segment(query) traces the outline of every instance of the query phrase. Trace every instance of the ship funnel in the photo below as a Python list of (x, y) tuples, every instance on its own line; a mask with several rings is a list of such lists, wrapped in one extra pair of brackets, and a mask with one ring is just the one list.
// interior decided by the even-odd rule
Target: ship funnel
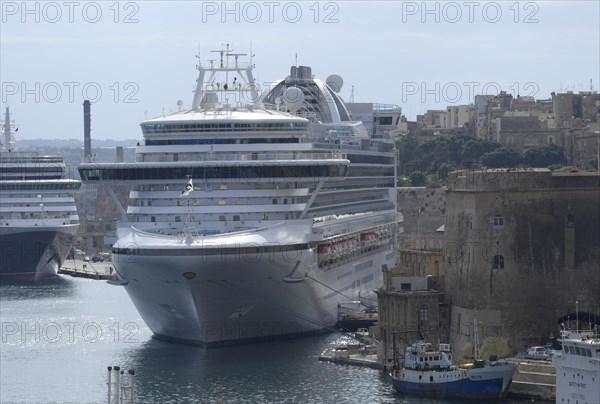
[(306, 82), (312, 80), (312, 71), (311, 67), (307, 66), (291, 66), (289, 78), (293, 81), (302, 81)]
[(91, 156), (91, 111), (90, 113), (91, 108), (91, 104), (89, 100), (85, 100), (83, 104), (84, 110), (84, 158), (88, 159), (87, 158)]

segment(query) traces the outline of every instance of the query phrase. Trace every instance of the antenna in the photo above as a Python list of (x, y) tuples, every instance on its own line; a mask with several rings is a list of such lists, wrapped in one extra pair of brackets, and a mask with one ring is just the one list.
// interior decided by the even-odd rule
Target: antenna
[(250, 41), (250, 66), (252, 66), (253, 60), (254, 55), (252, 49), (252, 41)]
[[(201, 64), (201, 51), (200, 44), (198, 41), (198, 52), (197, 57), (199, 65), (202, 65)], [(198, 67), (199, 68), (201, 66), (198, 66)]]
[(350, 103), (354, 103), (354, 85), (352, 85), (349, 101)]
[(473, 341), (474, 353), (474, 360), (477, 361), (481, 358), (479, 358), (480, 353), (479, 344), (479, 333), (477, 319), (477, 314), (475, 313), (473, 321), (474, 335)]
[(297, 68), (298, 64), (298, 55), (299, 54), (295, 53), (295, 65)]

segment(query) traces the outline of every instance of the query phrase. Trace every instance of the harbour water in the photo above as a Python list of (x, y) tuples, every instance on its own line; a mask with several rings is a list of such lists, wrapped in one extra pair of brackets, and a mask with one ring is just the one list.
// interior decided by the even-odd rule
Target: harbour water
[[(336, 332), (297, 339), (226, 347), (207, 350), (201, 347), (176, 344), (156, 340), (141, 319), (123, 288), (109, 285), (102, 281), (64, 277), (34, 284), (0, 284), (0, 317), (2, 329), (0, 352), (0, 403), (107, 403), (107, 366), (114, 365), (136, 370), (135, 403), (419, 403), (424, 401), (399, 395), (393, 389), (386, 373), (378, 370), (319, 362), (316, 357), (342, 335)], [(426, 400), (432, 403), (446, 402)]]

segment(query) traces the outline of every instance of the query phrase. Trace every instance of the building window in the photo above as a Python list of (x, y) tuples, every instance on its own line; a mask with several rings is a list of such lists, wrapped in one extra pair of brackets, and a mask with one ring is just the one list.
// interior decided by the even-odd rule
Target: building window
[(501, 255), (495, 255), (493, 259), (493, 269), (504, 269), (504, 257)]
[(192, 203), (193, 206), (198, 206), (200, 205), (200, 201), (198, 200), (193, 200)]
[(155, 216), (151, 216), (151, 222), (156, 222), (156, 217)]
[(226, 201), (223, 199), (222, 199), (218, 201), (218, 205), (221, 205), (222, 206), (226, 204)]
[(272, 204), (277, 204), (278, 202), (278, 200), (276, 199), (272, 199)]
[(240, 215), (233, 215), (233, 221), (240, 221)]
[(181, 217), (179, 216), (175, 216), (175, 222), (181, 222)]
[(554, 138), (553, 136), (549, 136), (547, 139), (547, 143), (550, 144), (554, 144), (555, 142)]
[(242, 204), (242, 200), (240, 199), (236, 199), (235, 203), (236, 205), (240, 205)]
[(226, 216), (224, 215), (220, 215), (219, 217), (219, 221), (226, 221)]
[(493, 219), (493, 226), (494, 230), (500, 230), (504, 229), (504, 220), (503, 216), (499, 215), (495, 215)]
[(419, 308), (419, 319), (422, 323), (427, 322), (428, 322), (428, 306), (427, 306), (424, 305)]
[(401, 290), (411, 290), (411, 283), (401, 283)]
[(383, 117), (375, 118), (377, 122), (378, 119), (380, 125), (392, 125), (393, 121), (393, 118), (391, 117), (385, 117), (385, 116)]
[(228, 189), (228, 185), (226, 184), (221, 184), (220, 186), (220, 190), (226, 190)]
[(163, 188), (164, 191), (168, 191), (169, 190), (169, 186), (168, 185), (164, 185)]

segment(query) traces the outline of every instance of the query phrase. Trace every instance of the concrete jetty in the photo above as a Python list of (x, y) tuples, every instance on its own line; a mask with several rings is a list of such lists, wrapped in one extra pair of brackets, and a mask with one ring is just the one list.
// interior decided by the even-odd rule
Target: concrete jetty
[(92, 279), (105, 280), (113, 279), (116, 275), (115, 271), (110, 261), (99, 262), (85, 261), (78, 259), (69, 259), (64, 262), (62, 267), (59, 269), (58, 274)]
[(517, 371), (513, 377), (513, 381), (509, 390), (509, 397), (522, 398), (550, 401), (554, 402), (555, 398), (556, 384), (556, 369), (549, 361), (514, 359), (510, 359), (506, 361), (517, 365)]
[(325, 353), (318, 357), (319, 361), (336, 363), (337, 364), (349, 365), (366, 367), (371, 368), (382, 370), (386, 369), (385, 365), (379, 362), (376, 354), (362, 354), (364, 353), (348, 354), (347, 356), (341, 355), (336, 355), (333, 353)]

